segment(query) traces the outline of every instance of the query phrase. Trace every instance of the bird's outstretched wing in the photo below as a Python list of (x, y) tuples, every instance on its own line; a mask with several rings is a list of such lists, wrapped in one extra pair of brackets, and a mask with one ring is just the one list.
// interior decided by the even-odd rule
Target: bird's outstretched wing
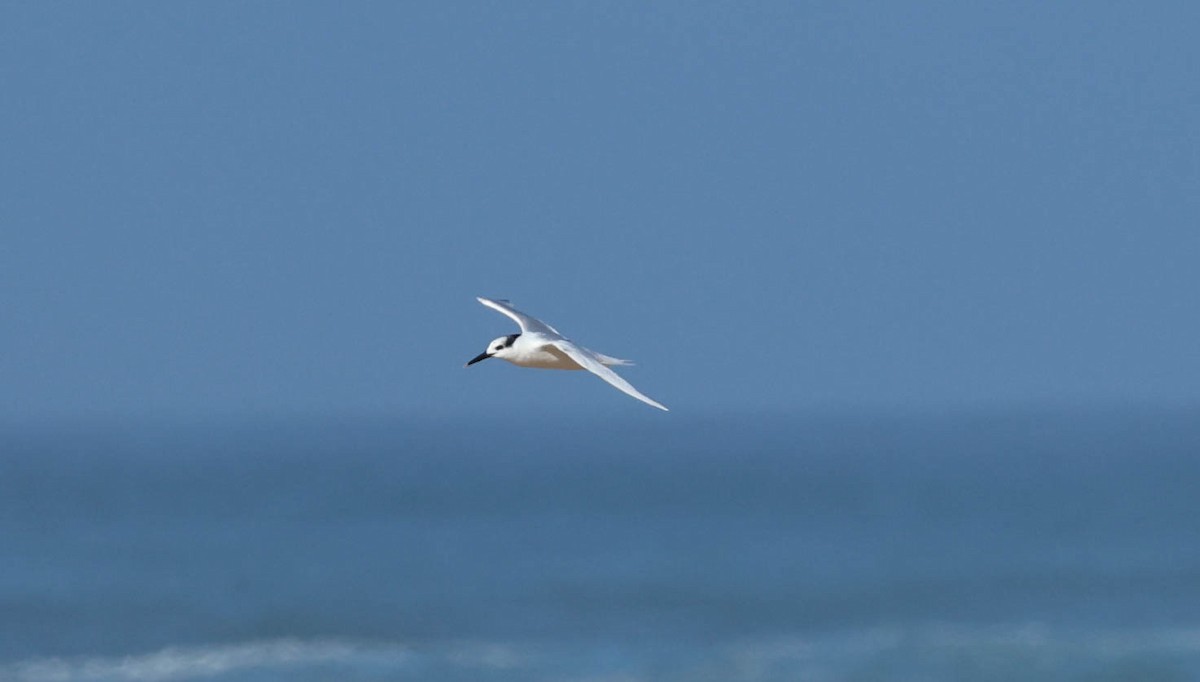
[(555, 329), (549, 325), (512, 307), (506, 299), (495, 300), (481, 297), (477, 297), (478, 301), (485, 306), (504, 314), (518, 324), (522, 333), (537, 332), (558, 337), (563, 336)]
[(591, 372), (625, 393), (635, 398), (664, 411), (669, 411), (666, 407), (641, 393), (625, 380), (603, 364), (599, 358), (592, 352), (578, 346), (566, 339), (560, 339), (550, 342), (554, 347), (561, 351), (585, 369)]

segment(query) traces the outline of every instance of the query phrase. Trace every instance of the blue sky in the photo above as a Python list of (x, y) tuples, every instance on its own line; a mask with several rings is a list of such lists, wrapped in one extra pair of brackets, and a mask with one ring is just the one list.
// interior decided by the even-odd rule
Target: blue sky
[(934, 410), (981, 406), (1200, 405), (1200, 80), (1199, 7), (1192, 3), (754, 3), (79, 3), (7, 3), (0, 8), (1, 154), (0, 417), (16, 420), (87, 416), (480, 413), (519, 410), (627, 415), (655, 412), (588, 376), (517, 369), (498, 362), (461, 369), (491, 338), (514, 331), (508, 321), (474, 302), (474, 295), (505, 297), (597, 350), (638, 361), (624, 376), (677, 412), (782, 411), (859, 407)]

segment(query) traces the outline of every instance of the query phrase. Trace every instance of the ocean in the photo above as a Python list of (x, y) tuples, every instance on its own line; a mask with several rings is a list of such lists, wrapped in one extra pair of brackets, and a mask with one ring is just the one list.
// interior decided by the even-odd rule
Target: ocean
[(125, 421), (4, 426), (0, 436), (0, 680), (19, 682), (220, 681), (517, 681), (527, 682), (989, 680), (1200, 681), (1200, 412), (1143, 410), (1029, 411), (944, 414), (642, 415), (630, 418), (430, 419), (277, 418), (161, 423)]

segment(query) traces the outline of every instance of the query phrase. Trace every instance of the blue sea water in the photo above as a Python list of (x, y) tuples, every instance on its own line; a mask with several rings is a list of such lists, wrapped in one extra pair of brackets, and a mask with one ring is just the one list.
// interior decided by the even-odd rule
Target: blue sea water
[(568, 682), (846, 680), (1199, 680), (1200, 661), (1200, 413), (1143, 411), (1094, 413), (1043, 412), (909, 416), (667, 416), (663, 419), (494, 421), (325, 419), (171, 424), (7, 425), (0, 436), (0, 680), (49, 681), (510, 680)]

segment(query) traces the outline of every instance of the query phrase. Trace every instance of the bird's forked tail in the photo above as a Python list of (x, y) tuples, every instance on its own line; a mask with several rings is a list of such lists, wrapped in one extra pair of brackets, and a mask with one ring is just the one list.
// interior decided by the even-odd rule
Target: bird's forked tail
[(605, 366), (631, 366), (635, 364), (633, 361), (616, 358), (592, 351)]

